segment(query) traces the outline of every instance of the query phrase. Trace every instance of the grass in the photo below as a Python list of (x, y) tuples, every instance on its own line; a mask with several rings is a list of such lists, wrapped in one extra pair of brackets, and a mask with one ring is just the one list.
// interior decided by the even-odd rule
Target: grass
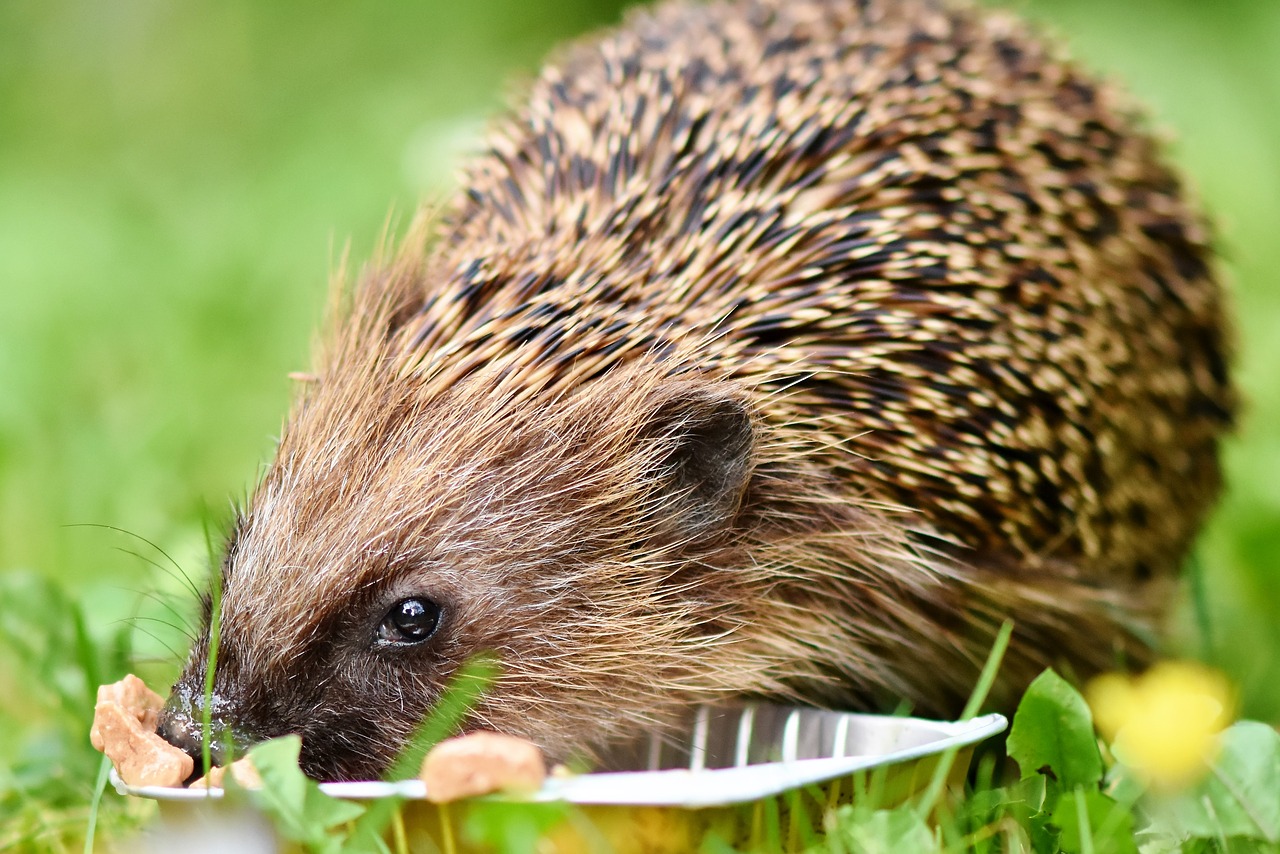
[[(205, 526), (224, 517), (225, 496), (242, 496), (258, 475), (288, 401), (287, 371), (303, 369), (334, 261), (348, 245), (355, 260), (369, 256), (392, 210), (403, 220), (419, 201), (445, 193), (458, 146), (501, 103), (503, 90), (558, 40), (615, 18), (619, 4), (582, 0), (360, 5), (318, 12), (302, 5), (196, 0), (184, 4), (52, 2), (0, 4), (0, 691), (0, 842), (56, 851), (80, 846), (99, 763), (86, 742), (94, 686), (132, 668), (154, 685), (171, 680), (186, 643), (183, 620), (192, 612), (181, 571), (200, 582), (206, 565)], [(1269, 0), (1041, 0), (1022, 8), (1065, 36), (1087, 64), (1125, 80), (1173, 137), (1170, 148), (1213, 215), (1239, 311), (1238, 377), (1249, 405), (1238, 434), (1224, 449), (1230, 487), (1197, 552), (1204, 631), (1185, 607), (1178, 640), (1182, 649), (1224, 668), (1239, 688), (1246, 715), (1280, 720), (1280, 642), (1274, 627), (1280, 597), (1280, 385), (1273, 376), (1280, 357), (1280, 244), (1272, 237), (1280, 217), (1280, 6)], [(99, 817), (99, 839), (120, 839), (145, 808), (107, 795)], [(158, 550), (114, 529), (140, 533)]]

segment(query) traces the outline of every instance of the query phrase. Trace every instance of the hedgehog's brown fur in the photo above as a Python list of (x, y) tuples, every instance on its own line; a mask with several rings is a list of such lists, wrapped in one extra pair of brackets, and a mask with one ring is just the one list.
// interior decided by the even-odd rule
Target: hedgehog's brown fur
[[(751, 694), (871, 708), (906, 699), (921, 713), (952, 713), (965, 698), (1001, 620), (1018, 624), (998, 690), (1003, 701), (1050, 662), (1084, 674), (1122, 662), (1142, 662), (1176, 570), (1219, 485), (1215, 440), (1231, 419), (1219, 292), (1207, 268), (1206, 234), (1116, 96), (1052, 55), (1007, 17), (920, 0), (743, 0), (640, 12), (616, 33), (568, 51), (534, 83), (526, 104), (494, 133), (443, 223), (420, 226), (396, 259), (366, 275), (287, 426), (275, 461), (234, 536), (224, 570), (217, 714), (251, 737), (301, 730), (307, 771), (327, 778), (369, 775), (381, 768), (459, 662), (479, 650), (497, 650), (506, 669), (476, 718), (490, 727), (530, 737), (556, 755), (621, 739), (696, 702)], [(367, 649), (386, 603), (413, 593), (445, 603), (446, 619), (426, 650), (398, 658)], [(204, 654), (198, 643), (169, 713), (180, 719), (203, 680)]]

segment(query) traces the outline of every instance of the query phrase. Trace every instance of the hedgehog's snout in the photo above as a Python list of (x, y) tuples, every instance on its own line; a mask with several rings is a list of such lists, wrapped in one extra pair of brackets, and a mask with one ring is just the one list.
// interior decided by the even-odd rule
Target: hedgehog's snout
[[(166, 703), (159, 717), (156, 733), (170, 744), (182, 750), (193, 758), (196, 767), (195, 776), (199, 776), (203, 766), (203, 749), (206, 732), (203, 697), (192, 697), (181, 691), (175, 691)], [(217, 712), (223, 704), (216, 694), (211, 698), (208, 728), (210, 762), (217, 767), (223, 765), (242, 753), (247, 741), (231, 722)]]

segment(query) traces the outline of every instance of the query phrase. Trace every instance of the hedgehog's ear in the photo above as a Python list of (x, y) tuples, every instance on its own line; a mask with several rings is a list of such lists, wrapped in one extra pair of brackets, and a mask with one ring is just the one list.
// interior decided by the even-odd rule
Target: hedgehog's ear
[(658, 523), (664, 534), (680, 539), (691, 539), (729, 523), (737, 513), (751, 473), (754, 442), (754, 428), (749, 410), (740, 399), (716, 389), (694, 386), (676, 389), (660, 403), (651, 415), (648, 434), (659, 440), (661, 451), (659, 479), (667, 500), (659, 502), (663, 518)]

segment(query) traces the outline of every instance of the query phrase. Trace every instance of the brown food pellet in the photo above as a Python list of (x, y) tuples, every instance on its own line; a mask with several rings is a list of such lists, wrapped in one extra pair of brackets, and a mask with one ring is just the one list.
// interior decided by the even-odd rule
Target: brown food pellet
[(501, 791), (534, 791), (541, 787), (546, 777), (546, 767), (540, 748), (523, 739), (491, 732), (477, 732), (444, 741), (434, 747), (425, 757), (419, 776), (426, 785), (427, 800), (439, 803)]
[[(133, 674), (129, 674), (117, 682), (99, 686), (96, 701), (99, 704), (106, 702), (115, 702), (125, 710), (136, 715), (143, 728), (150, 731), (154, 731), (158, 722), (158, 716), (164, 704), (164, 698), (147, 687), (143, 680)], [(96, 725), (91, 728), (91, 741), (96, 749), (102, 750), (102, 746)]]
[(127, 708), (113, 699), (96, 704), (91, 740), (112, 762), (122, 780), (131, 786), (180, 786), (192, 773), (194, 766), (193, 759), (181, 750), (167, 743), (152, 730), (144, 728), (142, 721), (143, 713), (135, 707)]

